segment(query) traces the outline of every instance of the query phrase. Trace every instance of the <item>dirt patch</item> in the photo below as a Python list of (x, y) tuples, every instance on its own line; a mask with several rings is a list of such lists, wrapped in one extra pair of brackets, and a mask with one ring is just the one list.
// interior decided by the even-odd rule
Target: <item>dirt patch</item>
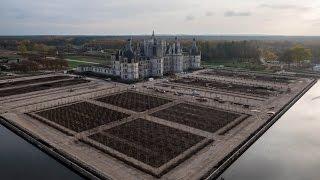
[(151, 96), (151, 95), (142, 94), (128, 91), (129, 92), (125, 92), (97, 99), (97, 101), (98, 101), (110, 104), (134, 111), (141, 112), (160, 106), (170, 102), (172, 101), (163, 98)]
[(138, 119), (128, 123), (109, 129), (101, 133), (95, 134), (89, 137), (92, 139), (99, 142), (104, 145), (116, 150), (130, 157), (132, 157), (144, 163), (156, 168), (161, 166), (201, 141), (204, 137), (199, 136), (169, 127), (159, 124), (151, 122), (142, 119)]
[(50, 77), (39, 78), (28, 80), (17, 81), (2, 83), (0, 84), (0, 88), (7, 88), (15, 86), (26, 85), (30, 84), (46, 82), (50, 81), (54, 81), (59, 80), (71, 78), (70, 76), (54, 76)]
[(25, 87), (15, 88), (3, 90), (0, 91), (0, 97), (4, 97), (9, 96), (23, 94), (33, 92), (50, 89), (55, 88), (65, 87), (85, 83), (91, 82), (90, 81), (82, 79), (70, 79), (72, 80), (67, 80), (58, 82), (48, 83), (37, 85), (32, 85)]
[(197, 87), (203, 87), (212, 89), (216, 89), (230, 92), (243, 94), (250, 95), (256, 95), (266, 97), (273, 95), (278, 92), (277, 90), (271, 87), (256, 86), (252, 86), (243, 84), (237, 84), (230, 82), (223, 82), (212, 80), (208, 80), (201, 78), (182, 78), (171, 81), (171, 82)]
[(291, 80), (294, 80), (294, 78), (285, 77), (281, 76), (268, 75), (245, 73), (234, 72), (229, 70), (230, 71), (220, 70), (213, 70), (205, 72), (199, 73), (203, 75), (219, 76), (232, 77), (246, 79), (262, 81), (267, 82), (280, 83), (284, 83), (289, 84)]
[(37, 115), (41, 116), (51, 121), (63, 126), (76, 132), (85, 131), (108, 123), (119, 120), (129, 116), (129, 115), (106, 108), (89, 103), (85, 102), (70, 105), (47, 110), (43, 111), (37, 113)]
[(179, 104), (171, 107), (154, 113), (151, 115), (162, 119), (181, 124), (213, 133), (241, 116), (242, 115), (220, 110), (214, 109), (197, 106), (193, 105), (185, 104)]

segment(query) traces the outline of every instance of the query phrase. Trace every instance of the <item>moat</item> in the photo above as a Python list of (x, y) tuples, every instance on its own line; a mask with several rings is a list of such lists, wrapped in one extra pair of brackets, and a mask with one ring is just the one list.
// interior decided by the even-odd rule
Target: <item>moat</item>
[(82, 179), (82, 177), (78, 175), (54, 159), (31, 144), (30, 144), (6, 128), (0, 125), (0, 140), (1, 144), (0, 153), (0, 175), (0, 179), (14, 179), (18, 180), (23, 179), (44, 179), (51, 180), (62, 179), (66, 179), (73, 180)]
[(222, 176), (226, 180), (241, 180), (256, 179), (265, 180), (274, 179), (272, 180), (283, 179), (298, 180), (305, 179), (314, 180), (319, 179), (320, 155), (319, 147), (320, 148), (319, 134), (320, 124), (319, 118), (320, 110), (320, 82), (318, 82), (285, 114), (253, 145), (235, 162), (226, 170)]

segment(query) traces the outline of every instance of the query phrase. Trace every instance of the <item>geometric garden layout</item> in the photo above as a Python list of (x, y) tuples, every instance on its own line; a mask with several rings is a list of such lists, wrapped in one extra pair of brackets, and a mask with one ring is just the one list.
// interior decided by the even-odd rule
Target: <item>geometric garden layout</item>
[(205, 69), (185, 75), (179, 75), (163, 79), (156, 79), (131, 85), (77, 76), (71, 76), (63, 74), (53, 74), (7, 80), (0, 80), (0, 122), (6, 124), (18, 133), (25, 132), (22, 136), (43, 148), (48, 153), (61, 160), (89, 179), (99, 178), (122, 179), (200, 179), (209, 176), (216, 177), (257, 138), (266, 130), (268, 126), (277, 120), (277, 115), (307, 88), (312, 86), (316, 81), (310, 78), (288, 77), (279, 75), (259, 74), (251, 72), (230, 72), (226, 70), (212, 69)]
[[(176, 127), (183, 126), (209, 133), (215, 133), (220, 129), (239, 118), (242, 114), (197, 105), (183, 102), (172, 104), (173, 100), (161, 97), (133, 91), (126, 91), (118, 93), (104, 96), (93, 100), (80, 102), (75, 103), (34, 112), (33, 115), (57, 125), (68, 129), (76, 134), (92, 130), (92, 129), (104, 126), (104, 128), (80, 140), (131, 165), (154, 176), (159, 177), (183, 161), (187, 159), (214, 140), (209, 137), (205, 137), (197, 133), (197, 131), (187, 130)], [(159, 119), (163, 121), (175, 124), (175, 126), (171, 126), (157, 123), (155, 119)], [(130, 114), (127, 110), (125, 114), (121, 109), (126, 109), (136, 113)], [(147, 111), (147, 115), (142, 116), (136, 115)], [(117, 125), (107, 126), (113, 123)]]

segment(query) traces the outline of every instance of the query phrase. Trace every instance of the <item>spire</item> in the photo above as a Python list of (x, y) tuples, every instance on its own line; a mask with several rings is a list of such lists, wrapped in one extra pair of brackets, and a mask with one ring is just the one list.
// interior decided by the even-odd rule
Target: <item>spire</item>
[(155, 31), (153, 29), (152, 36), (153, 37), (155, 37)]
[(127, 42), (126, 50), (131, 50), (132, 48), (132, 37), (128, 39)]
[(198, 48), (196, 43), (196, 39), (194, 37), (193, 40), (192, 46), (190, 50), (190, 55), (199, 55), (201, 53)]
[(128, 58), (128, 60), (130, 60), (134, 58), (134, 53), (132, 47), (132, 37), (127, 40), (128, 41), (124, 51), (124, 56)]
[(198, 46), (196, 44), (196, 40), (197, 39), (193, 38), (193, 47), (194, 47)]

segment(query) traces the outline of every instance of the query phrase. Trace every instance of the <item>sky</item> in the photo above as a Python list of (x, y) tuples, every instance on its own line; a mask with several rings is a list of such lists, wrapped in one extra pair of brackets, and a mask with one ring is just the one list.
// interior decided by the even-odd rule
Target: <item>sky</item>
[(295, 35), (316, 36), (320, 35), (320, 0), (204, 0), (1, 0), (0, 13), (0, 35), (134, 35), (151, 34), (153, 29), (158, 34), (179, 34), (202, 35)]

